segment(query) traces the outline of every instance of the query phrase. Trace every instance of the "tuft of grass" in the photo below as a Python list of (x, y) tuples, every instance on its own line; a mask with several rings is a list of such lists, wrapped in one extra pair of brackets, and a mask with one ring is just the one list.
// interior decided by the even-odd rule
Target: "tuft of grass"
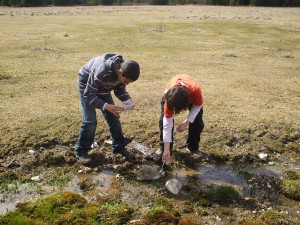
[(286, 179), (295, 180), (300, 179), (300, 173), (296, 171), (290, 170), (288, 170), (284, 172), (284, 178)]
[(208, 199), (204, 197), (200, 196), (197, 202), (197, 205), (203, 207), (211, 207), (212, 206), (212, 202)]
[(278, 212), (274, 210), (267, 210), (257, 217), (247, 217), (240, 221), (239, 222), (238, 224), (243, 225), (255, 225), (260, 224), (265, 225), (272, 224), (276, 225), (283, 224), (292, 224), (299, 225), (300, 223), (294, 220), (288, 218), (287, 215)]
[(153, 207), (142, 216), (142, 223), (145, 224), (158, 224), (156, 225), (163, 224), (178, 224), (179, 222), (179, 216), (176, 216), (173, 211), (168, 210), (167, 208), (162, 205), (157, 205)]
[(223, 150), (216, 149), (214, 150), (213, 150), (209, 153), (211, 153), (211, 158), (217, 161), (218, 162), (223, 162), (227, 161), (229, 157)]
[(300, 201), (300, 180), (293, 180), (285, 179), (287, 180), (283, 180), (281, 184), (281, 189), (284, 195), (292, 199)]
[(65, 171), (58, 171), (58, 172), (53, 175), (55, 176), (52, 176), (48, 179), (46, 179), (46, 184), (57, 187), (61, 190), (69, 183), (72, 178), (74, 174), (72, 172), (66, 173), (63, 172)]
[(214, 198), (218, 201), (225, 204), (228, 203), (232, 203), (240, 199), (241, 197), (238, 191), (236, 191), (233, 187), (229, 186), (220, 186), (213, 191)]

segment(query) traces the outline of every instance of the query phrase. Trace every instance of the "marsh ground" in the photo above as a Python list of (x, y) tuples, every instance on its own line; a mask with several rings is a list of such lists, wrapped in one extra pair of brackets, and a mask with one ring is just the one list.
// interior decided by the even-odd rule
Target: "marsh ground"
[[(300, 37), (299, 8), (220, 7), (216, 6), (113, 6), (109, 7), (54, 7), (32, 8), (0, 8), (0, 29), (1, 33), (0, 48), (0, 100), (1, 104), (0, 117), (1, 134), (0, 138), (2, 209), (15, 207), (16, 201), (26, 201), (39, 196), (63, 190), (67, 187), (95, 202), (107, 194), (110, 201), (119, 201), (129, 203), (138, 202), (134, 219), (138, 219), (160, 198), (168, 199), (181, 214), (207, 224), (235, 224), (247, 217), (249, 221), (259, 218), (266, 223), (265, 212), (273, 209), (277, 217), (289, 224), (299, 224), (299, 182), (293, 186), (285, 185), (283, 181), (297, 181), (299, 177), (299, 127)], [(165, 178), (154, 182), (137, 182), (136, 175), (139, 165), (155, 163), (138, 156), (135, 161), (128, 163), (110, 153), (110, 147), (103, 143), (110, 137), (105, 123), (100, 112), (96, 139), (99, 144), (92, 152), (96, 160), (91, 170), (83, 168), (77, 163), (73, 153), (73, 147), (78, 134), (81, 117), (76, 85), (78, 69), (92, 57), (105, 52), (116, 52), (122, 54), (124, 58), (139, 61), (143, 73), (138, 81), (128, 86), (128, 90), (137, 105), (136, 109), (121, 116), (125, 136), (135, 140), (155, 150), (158, 146), (158, 132), (159, 104), (165, 82), (174, 74), (185, 73), (193, 75), (199, 83), (203, 91), (205, 102), (204, 115), (206, 127), (202, 137), (201, 148), (205, 157), (200, 161), (193, 160), (184, 150), (184, 134), (176, 134), (175, 150), (171, 165), (173, 170), (167, 173)], [(231, 185), (240, 192), (243, 200), (225, 204), (219, 199), (214, 199), (210, 191), (221, 185)], [(181, 178), (185, 186), (180, 196), (169, 195), (164, 188), (165, 181), (172, 177)], [(259, 160), (258, 153), (268, 154), (267, 160)], [(175, 121), (183, 119), (186, 115), (181, 113)], [(212, 204), (201, 204), (203, 197)], [(42, 179), (38, 182), (30, 180), (36, 176)]]

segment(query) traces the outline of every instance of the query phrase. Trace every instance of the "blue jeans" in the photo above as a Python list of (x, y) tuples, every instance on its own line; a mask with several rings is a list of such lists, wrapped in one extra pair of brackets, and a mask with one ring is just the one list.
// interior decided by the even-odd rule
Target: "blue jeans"
[[(91, 146), (94, 141), (95, 134), (97, 123), (96, 108), (88, 104), (84, 98), (82, 93), (79, 92), (82, 109), (82, 125), (80, 129), (80, 133), (74, 150), (78, 153), (87, 153), (91, 148)], [(122, 130), (121, 124), (119, 118), (113, 114), (107, 111), (102, 111), (101, 109), (103, 115), (107, 122), (112, 138), (112, 149), (114, 153), (117, 153), (125, 148), (125, 140), (123, 135)], [(114, 104), (113, 98), (109, 92), (107, 95), (100, 96), (102, 100), (109, 104)]]

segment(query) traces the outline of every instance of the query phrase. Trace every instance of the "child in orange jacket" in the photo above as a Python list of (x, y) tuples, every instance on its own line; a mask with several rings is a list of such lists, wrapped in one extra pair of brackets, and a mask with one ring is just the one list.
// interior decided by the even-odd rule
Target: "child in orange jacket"
[(168, 81), (165, 87), (166, 89), (161, 101), (161, 114), (159, 122), (160, 134), (160, 164), (165, 163), (169, 161), (173, 146), (174, 117), (174, 115), (186, 110), (190, 110), (187, 118), (176, 127), (176, 132), (182, 132), (188, 128), (188, 133), (186, 142), (187, 148), (193, 155), (201, 156), (201, 153), (199, 149), (200, 137), (204, 128), (203, 115), (203, 96), (200, 88), (193, 78), (189, 75), (176, 75)]

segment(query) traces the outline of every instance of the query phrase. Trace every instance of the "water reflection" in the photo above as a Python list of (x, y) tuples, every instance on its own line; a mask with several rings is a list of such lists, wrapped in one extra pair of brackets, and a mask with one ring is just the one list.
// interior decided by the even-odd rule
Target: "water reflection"
[[(15, 210), (16, 204), (24, 202), (31, 201), (46, 194), (53, 194), (58, 193), (61, 191), (70, 191), (81, 195), (85, 197), (85, 193), (80, 189), (80, 183), (84, 180), (90, 180), (94, 188), (93, 189), (93, 194), (98, 193), (106, 193), (109, 188), (110, 188), (114, 175), (113, 171), (104, 170), (99, 173), (93, 174), (78, 174), (74, 175), (66, 187), (62, 188), (46, 185), (42, 183), (38, 183), (10, 184), (7, 191), (2, 191), (0, 194), (0, 215)], [(92, 193), (89, 193), (90, 196)]]

